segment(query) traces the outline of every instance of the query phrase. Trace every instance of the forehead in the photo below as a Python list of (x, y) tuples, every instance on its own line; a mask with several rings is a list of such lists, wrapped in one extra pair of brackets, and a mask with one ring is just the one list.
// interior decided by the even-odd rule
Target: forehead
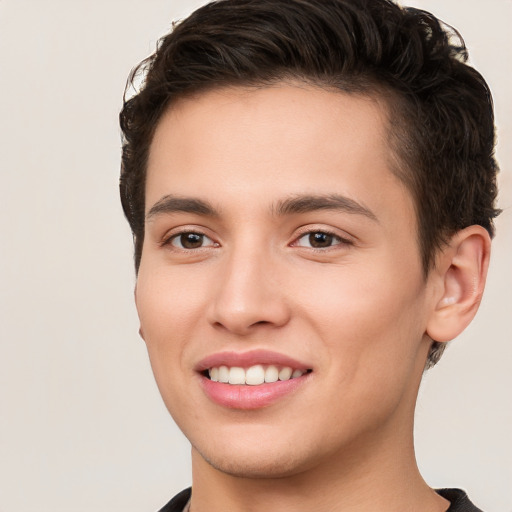
[(194, 195), (223, 202), (230, 199), (244, 207), (250, 197), (258, 197), (258, 202), (279, 200), (285, 195), (338, 193), (365, 203), (369, 200), (378, 210), (383, 202), (394, 201), (408, 192), (392, 171), (393, 155), (388, 141), (388, 105), (378, 97), (349, 94), (308, 85), (283, 83), (263, 88), (230, 87), (206, 92), (177, 101), (166, 112), (157, 126), (150, 150), (146, 194), (146, 212), (165, 194)]

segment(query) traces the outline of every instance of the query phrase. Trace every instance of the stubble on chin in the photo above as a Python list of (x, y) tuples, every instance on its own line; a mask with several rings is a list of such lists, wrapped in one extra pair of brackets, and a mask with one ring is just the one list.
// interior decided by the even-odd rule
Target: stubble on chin
[(301, 473), (307, 469), (306, 465), (296, 450), (292, 448), (288, 454), (284, 457), (277, 454), (265, 455), (261, 453), (243, 457), (242, 455), (233, 453), (228, 453), (220, 455), (214, 455), (194, 448), (197, 457), (201, 458), (203, 463), (205, 463), (215, 470), (227, 475), (237, 478), (241, 478), (254, 479), (258, 480), (287, 478)]

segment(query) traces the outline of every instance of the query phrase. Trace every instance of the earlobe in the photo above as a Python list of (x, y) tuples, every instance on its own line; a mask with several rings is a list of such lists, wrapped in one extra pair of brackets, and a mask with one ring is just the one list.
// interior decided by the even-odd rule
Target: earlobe
[(474, 225), (457, 232), (452, 238), (448, 246), (439, 256), (435, 271), (440, 284), (435, 301), (435, 306), (428, 321), (427, 333), (431, 339), (441, 342), (450, 341), (462, 332), (472, 320), (478, 309), (484, 290), (490, 256), (490, 237), (487, 231), (481, 226)]

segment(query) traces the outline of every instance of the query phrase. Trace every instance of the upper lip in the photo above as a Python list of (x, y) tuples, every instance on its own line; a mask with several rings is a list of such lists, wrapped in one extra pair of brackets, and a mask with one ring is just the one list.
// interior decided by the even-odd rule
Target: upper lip
[(226, 351), (213, 354), (206, 357), (199, 362), (196, 367), (196, 371), (201, 372), (214, 367), (223, 366), (248, 368), (257, 364), (268, 365), (274, 365), (284, 367), (289, 367), (304, 371), (311, 369), (311, 366), (306, 364), (286, 355), (271, 351), (265, 350), (251, 350), (253, 351), (242, 352)]

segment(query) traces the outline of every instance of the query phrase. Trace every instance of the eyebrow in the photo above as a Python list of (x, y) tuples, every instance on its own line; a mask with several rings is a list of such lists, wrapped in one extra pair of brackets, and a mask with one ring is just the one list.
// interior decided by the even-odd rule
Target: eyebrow
[(273, 210), (280, 216), (290, 214), (296, 214), (307, 213), (320, 210), (332, 210), (365, 216), (373, 221), (378, 222), (378, 218), (369, 208), (354, 200), (344, 196), (336, 194), (328, 195), (303, 195), (286, 199), (277, 203)]
[[(378, 223), (376, 215), (367, 207), (350, 198), (336, 194), (329, 195), (302, 195), (293, 197), (279, 201), (273, 206), (272, 211), (279, 216), (307, 213), (320, 210), (330, 210), (339, 211), (351, 214), (362, 215)], [(154, 204), (146, 215), (146, 221), (152, 220), (151, 218), (160, 214), (173, 213), (179, 212), (186, 213), (191, 213), (203, 216), (214, 217), (220, 217), (219, 211), (207, 201), (201, 199), (189, 197), (182, 197), (171, 195), (166, 195)]]
[(171, 195), (166, 195), (159, 200), (154, 204), (146, 215), (146, 221), (150, 220), (151, 218), (160, 214), (167, 214), (179, 212), (187, 213), (191, 213), (203, 216), (218, 217), (219, 213), (209, 202), (200, 199), (187, 197), (182, 197)]

